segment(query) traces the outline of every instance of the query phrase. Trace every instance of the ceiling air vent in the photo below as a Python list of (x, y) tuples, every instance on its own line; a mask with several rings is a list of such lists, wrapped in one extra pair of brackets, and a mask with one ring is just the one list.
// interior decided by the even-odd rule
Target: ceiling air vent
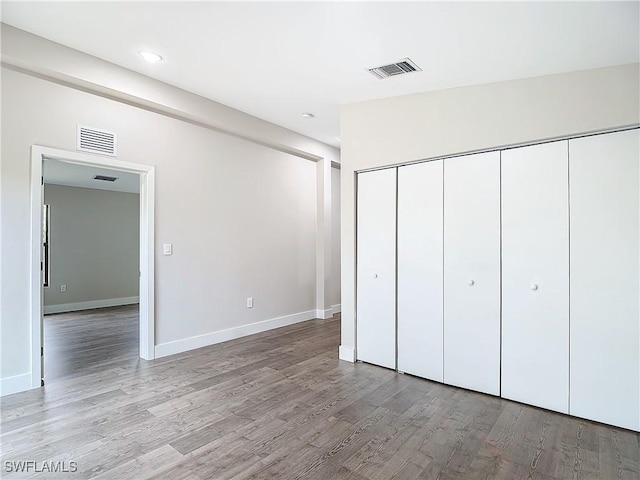
[(78, 125), (77, 130), (77, 150), (82, 151), (107, 155), (116, 157), (116, 134), (111, 132), (106, 131), (90, 127), (82, 126)]
[(376, 78), (383, 79), (390, 77), (423, 70), (408, 58), (404, 58), (398, 62), (373, 68), (369, 69), (369, 72), (373, 74)]
[(119, 177), (115, 177), (103, 175), (96, 175), (92, 178), (95, 180), (105, 181), (110, 182), (115, 182), (118, 178)]

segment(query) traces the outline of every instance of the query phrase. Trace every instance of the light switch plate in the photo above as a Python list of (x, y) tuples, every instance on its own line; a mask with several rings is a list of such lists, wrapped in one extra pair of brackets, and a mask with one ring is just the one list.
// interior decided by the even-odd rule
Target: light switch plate
[(163, 244), (163, 255), (172, 255), (172, 244), (170, 243), (167, 243)]

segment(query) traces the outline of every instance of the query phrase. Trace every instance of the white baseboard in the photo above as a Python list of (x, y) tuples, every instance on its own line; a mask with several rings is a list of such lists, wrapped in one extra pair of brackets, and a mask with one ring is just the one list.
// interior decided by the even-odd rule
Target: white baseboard
[(3, 396), (28, 390), (32, 388), (31, 381), (31, 373), (26, 373), (19, 375), (13, 376), (0, 379), (0, 396)]
[(355, 350), (353, 347), (349, 347), (341, 345), (340, 344), (339, 351), (339, 359), (353, 363), (355, 363), (356, 358), (355, 357)]
[(328, 319), (332, 317), (333, 313), (332, 309), (321, 310), (319, 309), (317, 310), (316, 311), (315, 318), (324, 319)]
[(341, 304), (337, 304), (332, 306), (332, 313), (334, 314), (341, 313)]
[(127, 297), (90, 301), (65, 304), (61, 304), (44, 306), (44, 314), (48, 314), (69, 312), (116, 306), (127, 305), (139, 303), (139, 299), (138, 295), (133, 297)]
[(210, 333), (156, 345), (155, 348), (155, 358), (158, 358), (216, 344), (242, 337), (309, 320), (316, 318), (316, 310), (308, 311), (262, 321), (250, 324)]

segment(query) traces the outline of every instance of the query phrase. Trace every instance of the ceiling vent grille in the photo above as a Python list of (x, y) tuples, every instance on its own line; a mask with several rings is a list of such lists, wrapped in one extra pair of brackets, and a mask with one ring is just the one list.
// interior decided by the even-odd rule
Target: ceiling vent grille
[(90, 127), (78, 125), (77, 130), (77, 150), (82, 151), (112, 156), (116, 157), (116, 134), (111, 132)]
[(404, 58), (395, 63), (381, 66), (369, 69), (369, 72), (379, 79), (383, 79), (395, 76), (423, 70), (408, 58)]
[(111, 182), (114, 182), (119, 178), (117, 177), (103, 175), (96, 175), (92, 178), (95, 180)]

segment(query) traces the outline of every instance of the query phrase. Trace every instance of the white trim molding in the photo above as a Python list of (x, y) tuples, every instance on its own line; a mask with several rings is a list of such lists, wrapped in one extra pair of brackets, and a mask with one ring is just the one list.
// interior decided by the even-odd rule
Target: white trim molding
[(140, 357), (146, 360), (154, 359), (155, 352), (155, 313), (154, 308), (155, 300), (154, 279), (155, 249), (154, 245), (155, 199), (155, 166), (120, 161), (110, 157), (62, 150), (34, 145), (31, 148), (31, 227), (30, 240), (31, 262), (30, 268), (31, 328), (30, 374), (31, 378), (31, 388), (39, 388), (41, 384), (42, 365), (40, 352), (42, 343), (41, 326), (43, 311), (42, 275), (40, 267), (42, 259), (41, 236), (41, 228), (43, 196), (42, 182), (43, 160), (48, 159), (88, 166), (98, 166), (102, 168), (139, 174), (140, 180), (140, 280), (139, 288), (140, 318)]
[(46, 314), (62, 313), (109, 307), (135, 304), (139, 303), (139, 296), (134, 296), (132, 297), (126, 297), (89, 301), (64, 304), (60, 304), (44, 306), (43, 313)]
[(159, 344), (155, 348), (155, 357), (158, 358), (220, 343), (250, 335), (255, 334), (309, 320), (316, 319), (316, 310), (307, 311), (257, 322), (201, 335), (191, 337), (175, 341)]
[(355, 363), (356, 359), (355, 354), (355, 350), (353, 347), (349, 347), (341, 345), (340, 344), (339, 351), (339, 359), (342, 360), (352, 363)]
[(333, 315), (338, 314), (336, 313), (341, 313), (341, 304), (337, 304), (332, 306), (332, 311)]
[(325, 310), (317, 309), (315, 312), (315, 318), (322, 319), (328, 319), (332, 317), (333, 315), (333, 310), (330, 308)]
[(28, 373), (0, 379), (0, 396), (3, 396), (28, 390), (32, 388), (31, 383), (31, 374), (29, 371)]

